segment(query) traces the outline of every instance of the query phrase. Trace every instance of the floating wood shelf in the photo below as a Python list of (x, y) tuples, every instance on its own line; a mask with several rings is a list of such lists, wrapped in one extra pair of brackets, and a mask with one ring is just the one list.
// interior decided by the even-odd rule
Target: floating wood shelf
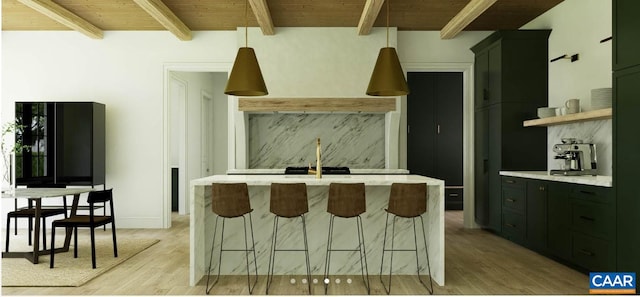
[(387, 112), (396, 110), (396, 98), (239, 98), (238, 110), (249, 112)]
[(612, 119), (612, 108), (605, 108), (607, 109), (602, 109), (560, 116), (529, 120), (523, 122), (523, 127), (538, 126), (549, 126), (565, 124), (587, 121), (595, 120), (608, 119)]

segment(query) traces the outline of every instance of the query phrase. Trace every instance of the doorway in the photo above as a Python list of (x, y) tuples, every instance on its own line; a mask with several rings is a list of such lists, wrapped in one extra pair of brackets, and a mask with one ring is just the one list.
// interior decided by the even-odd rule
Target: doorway
[(463, 210), (463, 72), (408, 72), (407, 79), (411, 92), (407, 97), (407, 169), (412, 173), (441, 179), (445, 181), (445, 210)]
[[(188, 215), (191, 211), (189, 184), (191, 180), (210, 175), (223, 173), (227, 171), (228, 121), (231, 106), (229, 97), (224, 94), (228, 70), (233, 66), (229, 63), (181, 63), (176, 64), (164, 64), (164, 83), (163, 144), (165, 148), (163, 156), (163, 228), (171, 228), (173, 191), (177, 187), (172, 184), (172, 168), (178, 168), (177, 186), (178, 208), (178, 215)], [(206, 114), (205, 110), (211, 111)]]

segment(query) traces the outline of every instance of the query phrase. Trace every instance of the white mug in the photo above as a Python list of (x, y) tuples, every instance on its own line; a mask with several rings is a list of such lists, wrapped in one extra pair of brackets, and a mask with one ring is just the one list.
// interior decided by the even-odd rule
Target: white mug
[(580, 104), (579, 99), (570, 99), (565, 102), (566, 112), (568, 114), (576, 113), (580, 112)]

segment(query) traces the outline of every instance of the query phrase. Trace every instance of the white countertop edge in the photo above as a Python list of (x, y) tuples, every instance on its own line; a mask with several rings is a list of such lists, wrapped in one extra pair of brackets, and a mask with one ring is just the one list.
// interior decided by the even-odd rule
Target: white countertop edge
[[(235, 174), (233, 175), (241, 174), (239, 175), (245, 174), (249, 175), (250, 174), (284, 174), (285, 169), (279, 168), (277, 169), (231, 169), (227, 170), (227, 174)], [(409, 170), (403, 169), (350, 169), (352, 174), (409, 174)]]
[(280, 174), (274, 175), (265, 175), (217, 175), (195, 179), (190, 182), (191, 186), (196, 186), (209, 185), (214, 182), (229, 183), (246, 183), (250, 186), (267, 186), (274, 182), (283, 183), (305, 183), (310, 186), (326, 186), (333, 182), (340, 183), (365, 183), (366, 186), (388, 186), (394, 183), (425, 183), (428, 185), (436, 185), (444, 187), (444, 181), (438, 179), (416, 175), (329, 175), (325, 175), (320, 179), (316, 179), (314, 175), (284, 175)]
[(609, 187), (613, 186), (611, 176), (605, 176), (601, 175), (593, 176), (589, 175), (577, 176), (549, 175), (548, 171), (499, 171), (500, 175), (505, 176), (517, 177), (553, 181), (596, 186)]

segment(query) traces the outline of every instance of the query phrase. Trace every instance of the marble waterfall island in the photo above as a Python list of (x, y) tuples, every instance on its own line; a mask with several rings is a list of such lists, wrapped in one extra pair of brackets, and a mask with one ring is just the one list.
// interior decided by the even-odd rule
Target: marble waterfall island
[[(369, 275), (380, 274), (380, 268), (386, 213), (391, 183), (427, 183), (427, 212), (423, 215), (432, 277), (438, 285), (443, 286), (445, 281), (444, 216), (444, 181), (417, 175), (338, 175), (324, 176), (320, 180), (311, 175), (216, 175), (191, 181), (190, 256), (190, 285), (193, 286), (202, 279), (208, 266), (215, 221), (215, 216), (211, 210), (211, 186), (212, 182), (229, 183), (248, 183), (249, 190), (259, 275), (267, 275), (269, 253), (274, 215), (269, 212), (270, 186), (272, 182), (285, 183), (307, 183), (309, 211), (305, 216), (310, 254), (311, 273), (315, 276), (323, 275), (330, 214), (326, 212), (329, 183), (364, 183), (366, 191), (366, 212), (362, 214)], [(300, 219), (281, 219), (278, 234), (278, 248), (298, 249), (303, 246)], [(306, 271), (303, 252), (277, 252), (274, 273), (280, 275), (305, 275)], [(352, 249), (357, 247), (355, 219), (335, 218), (334, 248)], [(358, 252), (333, 252), (330, 275), (360, 275)], [(221, 271), (221, 275), (245, 275), (247, 270), (244, 252), (224, 252)], [(399, 218), (396, 223), (395, 249), (410, 248), (414, 247), (413, 227), (410, 220)], [(394, 275), (416, 275), (415, 252), (395, 252), (394, 257)], [(226, 220), (225, 248), (244, 247), (242, 219)], [(420, 253), (421, 274), (427, 274), (423, 249)], [(424, 249), (420, 234), (422, 229), (418, 226), (418, 248)], [(388, 269), (388, 257), (385, 261), (385, 269)], [(218, 238), (215, 251), (219, 251)]]

